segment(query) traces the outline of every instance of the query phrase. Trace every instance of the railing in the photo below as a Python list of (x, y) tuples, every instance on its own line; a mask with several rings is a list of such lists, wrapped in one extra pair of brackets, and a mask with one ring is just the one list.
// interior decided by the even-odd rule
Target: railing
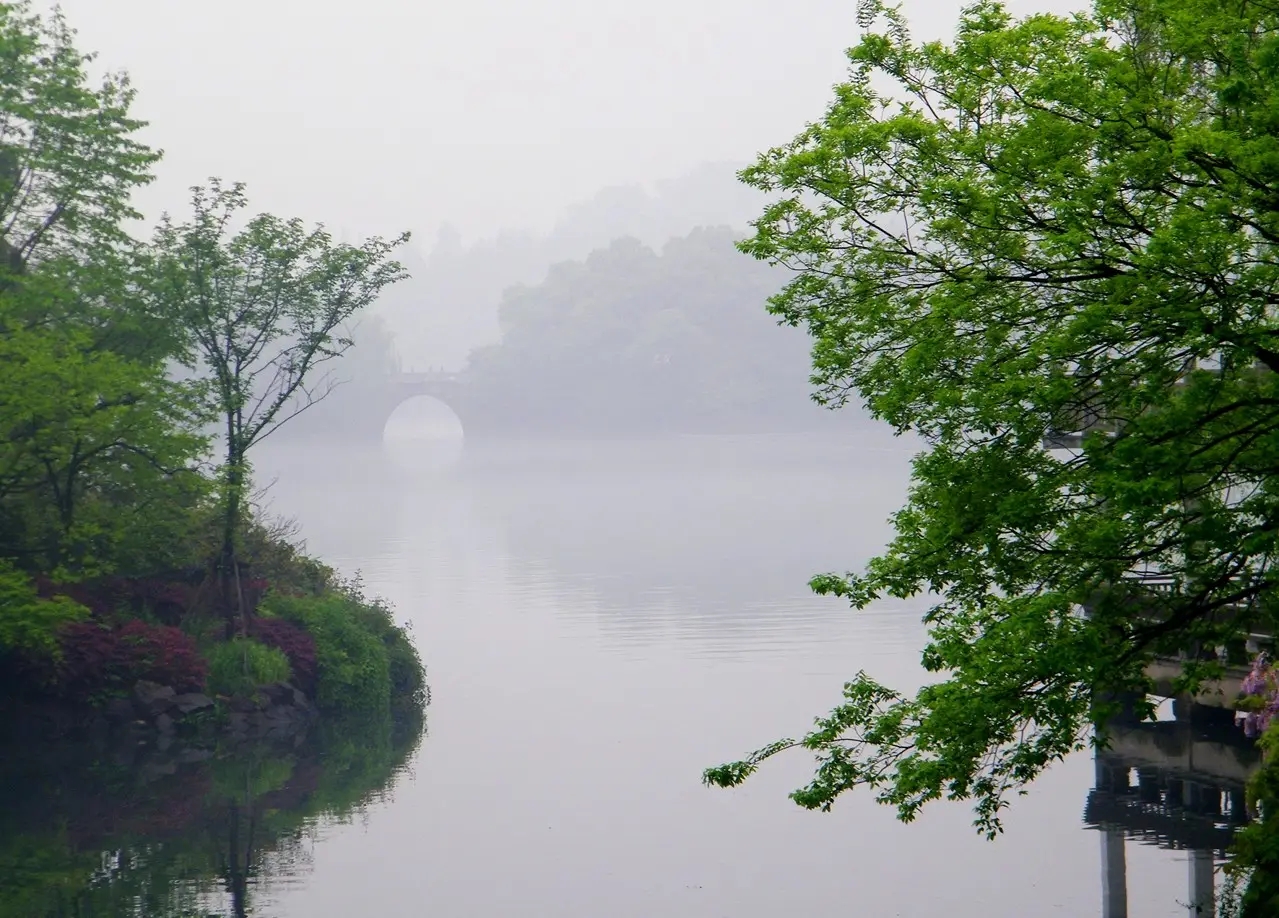
[[(1170, 596), (1176, 592), (1177, 578), (1172, 575), (1155, 573), (1131, 573), (1123, 579), (1129, 583), (1135, 583), (1148, 592), (1160, 596)], [(1270, 631), (1251, 625), (1246, 630), (1241, 629), (1238, 636), (1244, 640), (1245, 653), (1254, 655), (1275, 645), (1275, 635)], [(1243, 603), (1225, 607), (1226, 610), (1243, 608)], [(1218, 648), (1219, 655), (1225, 648)]]
[(441, 371), (428, 371), (426, 372), (402, 372), (392, 377), (398, 382), (404, 384), (455, 383), (459, 378), (459, 374)]

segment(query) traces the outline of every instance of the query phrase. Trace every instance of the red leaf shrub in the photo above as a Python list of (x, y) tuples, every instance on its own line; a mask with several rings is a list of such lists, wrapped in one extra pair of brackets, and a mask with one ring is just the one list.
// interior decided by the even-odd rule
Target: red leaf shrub
[(40, 598), (50, 598), (56, 596), (65, 596), (89, 609), (94, 618), (110, 618), (128, 599), (128, 592), (122, 578), (108, 577), (92, 581), (64, 584), (55, 582), (42, 575), (34, 578)]
[(62, 655), (56, 679), (58, 692), (76, 698), (87, 698), (96, 694), (126, 692), (136, 682), (143, 679), (171, 686), (178, 692), (199, 691), (204, 687), (208, 666), (199, 653), (193, 640), (177, 628), (133, 620), (115, 628), (94, 622), (73, 623), (64, 628), (59, 636)]
[(309, 695), (314, 695), (317, 675), (317, 661), (315, 643), (311, 634), (301, 627), (287, 620), (275, 618), (254, 618), (249, 625), (249, 635), (262, 643), (280, 650), (288, 657), (295, 685)]
[(63, 595), (89, 608), (95, 618), (103, 620), (116, 620), (144, 610), (184, 613), (190, 609), (196, 592), (193, 575), (178, 571), (173, 576), (151, 577), (133, 577), (109, 576), (76, 583), (57, 583), (42, 575), (35, 578), (38, 593), (42, 598)]

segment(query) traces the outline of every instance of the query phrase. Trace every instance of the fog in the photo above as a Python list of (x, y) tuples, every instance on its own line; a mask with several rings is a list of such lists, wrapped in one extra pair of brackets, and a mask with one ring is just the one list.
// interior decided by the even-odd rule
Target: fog
[[(324, 223), (343, 239), (411, 230), (416, 236), (402, 258), (415, 277), (386, 294), (381, 307), (403, 367), (461, 369), (472, 348), (500, 340), (497, 310), (502, 291), (514, 283), (539, 283), (552, 263), (584, 256), (622, 236), (634, 236), (654, 248), (701, 225), (744, 227), (762, 206), (758, 194), (736, 183), (734, 172), (764, 149), (785, 142), (824, 111), (832, 86), (846, 74), (845, 50), (858, 37), (854, 0), (620, 3), (555, 0), (533, 4), (496, 0), (451, 4), (372, 0), (360, 4), (287, 0), (230, 0), (214, 5), (148, 0), (66, 0), (60, 4), (99, 70), (127, 70), (138, 93), (134, 112), (149, 123), (141, 137), (165, 153), (154, 182), (136, 197), (148, 224), (165, 211), (183, 213), (187, 188), (214, 175), (248, 184), (253, 208)], [(920, 37), (940, 37), (953, 27), (960, 0), (907, 0), (904, 9)], [(1012, 10), (1069, 9), (1067, 0), (1016, 0)]]
[[(701, 788), (701, 769), (798, 730), (839, 700), (842, 683), (862, 668), (900, 688), (920, 684), (925, 598), (877, 603), (860, 614), (807, 588), (812, 574), (861, 566), (892, 539), (891, 514), (904, 503), (916, 441), (895, 435), (854, 403), (834, 412), (814, 404), (806, 331), (778, 325), (765, 306), (789, 276), (736, 251), (764, 203), (735, 173), (821, 116), (857, 37), (856, 0), (653, 0), (472, 0), (465, 2), (286, 0), (60, 0), (96, 68), (130, 72), (146, 141), (166, 154), (136, 203), (150, 225), (165, 210), (184, 218), (187, 188), (212, 176), (247, 183), (253, 210), (325, 223), (342, 241), (413, 231), (400, 258), (413, 277), (389, 291), (353, 329), (356, 347), (331, 368), (340, 386), (253, 455), (260, 509), (295, 522), (308, 550), (388, 601), (412, 627), (433, 688), (426, 739), (404, 745), (354, 816), (319, 813), (278, 825), (252, 887), (255, 911), (269, 918), (351, 915), (769, 916), (826, 912), (956, 916), (1089, 914), (1126, 876), (1100, 870), (1097, 827), (1124, 861), (1122, 823), (1089, 816), (1102, 780), (1086, 753), (1056, 765), (1015, 808), (1000, 842), (979, 840), (964, 806), (940, 803), (912, 827), (864, 794), (828, 815), (800, 811), (785, 794), (806, 779), (809, 762), (796, 758), (732, 793)], [(1128, 847), (1136, 917), (1180, 914), (1185, 852), (1133, 842)], [(921, 38), (951, 33), (961, 0), (904, 0), (904, 13)], [(1016, 0), (1012, 12), (1070, 10), (1070, 0)], [(324, 762), (323, 749), (304, 748), (298, 762)]]
[[(149, 215), (178, 205), (187, 186), (212, 174), (249, 183), (256, 206), (365, 234), (414, 229), (428, 246), (438, 226), (451, 222), (469, 242), (507, 228), (549, 229), (567, 208), (607, 186), (673, 178), (704, 162), (743, 162), (820, 116), (832, 85), (845, 74), (844, 50), (856, 39), (855, 0), (704, 0), (637, 3), (614, 0), (478, 0), (450, 4), (409, 0), (225, 0), (216, 4), (145, 0), (63, 0), (61, 6), (103, 68), (127, 68), (138, 90), (137, 113), (152, 123), (145, 137), (166, 152), (157, 183), (139, 201)], [(957, 0), (908, 0), (904, 8), (921, 37), (946, 34), (961, 5)], [(1018, 0), (1013, 10), (1068, 9), (1063, 0)]]

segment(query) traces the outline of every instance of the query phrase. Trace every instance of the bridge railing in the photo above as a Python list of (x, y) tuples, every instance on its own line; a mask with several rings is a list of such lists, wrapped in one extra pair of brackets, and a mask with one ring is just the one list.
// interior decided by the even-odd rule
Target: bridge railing
[[(1158, 597), (1168, 597), (1177, 592), (1178, 579), (1174, 575), (1159, 573), (1138, 573), (1134, 572), (1124, 577), (1124, 583), (1137, 585), (1143, 590)], [(1250, 622), (1246, 627), (1240, 628), (1238, 639), (1243, 640), (1245, 653), (1253, 655), (1273, 647), (1275, 643), (1275, 636), (1272, 630)], [(1245, 608), (1243, 603), (1232, 606), (1228, 605), (1224, 607), (1227, 612), (1236, 612)], [(1151, 612), (1148, 617), (1155, 621), (1158, 617), (1157, 613)], [(1219, 655), (1224, 653), (1224, 648), (1218, 648)]]

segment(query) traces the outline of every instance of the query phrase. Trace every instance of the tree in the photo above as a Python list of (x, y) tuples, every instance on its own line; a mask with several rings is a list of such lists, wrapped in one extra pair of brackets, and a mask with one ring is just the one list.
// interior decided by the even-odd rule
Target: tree
[(128, 115), (134, 94), (125, 75), (110, 75), (95, 89), (88, 84), (84, 66), (94, 58), (75, 50), (72, 32), (59, 12), (45, 18), (30, 13), (31, 3), (0, 3), (0, 262), (11, 271), (22, 271), (29, 263), (58, 255), (81, 258), (103, 247), (128, 242), (122, 222), (139, 216), (128, 203), (132, 189), (151, 180), (150, 168), (160, 156), (132, 136), (145, 124)]
[[(816, 753), (817, 773), (793, 798), (806, 807), (829, 808), (843, 792), (865, 785), (907, 820), (939, 797), (974, 801), (977, 826), (995, 834), (1009, 796), (1101, 731), (1118, 695), (1146, 693), (1145, 665), (1155, 656), (1191, 652), (1182, 687), (1190, 690), (1221, 669), (1215, 655), (1196, 651), (1232, 643), (1243, 629), (1275, 626), (1279, 547), (1279, 257), (1279, 8), (1257, 0), (1097, 0), (1090, 14), (1012, 18), (999, 4), (983, 0), (964, 11), (953, 43), (917, 44), (898, 13), (877, 0), (863, 0), (860, 23), (870, 30), (850, 52), (851, 74), (820, 121), (743, 172), (744, 181), (775, 196), (742, 250), (796, 271), (771, 310), (812, 333), (817, 395), (834, 408), (860, 397), (877, 417), (923, 437), (908, 503), (895, 517), (896, 538), (862, 573), (818, 576), (812, 586), (862, 608), (884, 597), (934, 596), (923, 663), (936, 680), (910, 697), (858, 673), (836, 708), (799, 742), (782, 741), (705, 775), (715, 785), (736, 785), (772, 754), (799, 745)], [(1080, 449), (1046, 451), (1044, 437), (1086, 427)], [(1167, 577), (1167, 593), (1142, 590), (1141, 577)]]
[(122, 560), (127, 542), (134, 555), (154, 553), (157, 534), (173, 535), (170, 524), (198, 498), (199, 479), (189, 468), (202, 443), (193, 435), (183, 389), (164, 379), (164, 361), (174, 353), (175, 340), (138, 295), (145, 264), (122, 226), (137, 215), (128, 202), (132, 189), (149, 181), (151, 168), (160, 155), (135, 139), (143, 123), (129, 115), (134, 94), (125, 75), (111, 75), (91, 86), (84, 68), (93, 59), (74, 48), (74, 35), (58, 12), (43, 18), (31, 13), (30, 3), (0, 3), (0, 552), (24, 565), (80, 577)]
[(185, 387), (165, 379), (161, 370), (94, 347), (92, 335), (85, 329), (62, 325), (43, 329), (6, 328), (0, 338), (0, 423), (8, 436), (0, 446), (0, 553), (65, 578), (100, 573), (131, 554), (141, 538), (152, 563), (172, 549), (173, 523), (185, 519), (205, 489), (194, 464), (206, 441), (194, 431), (192, 406)]
[(162, 310), (189, 335), (186, 365), (206, 371), (205, 404), (211, 416), (218, 417), (224, 450), (221, 477), (222, 532), (219, 568), (228, 597), (228, 615), (237, 615), (236, 631), (243, 633), (245, 612), (235, 542), (242, 521), (251, 448), (293, 417), (326, 397), (334, 381), (316, 372), (327, 362), (342, 355), (353, 343), (344, 331), (348, 322), (375, 299), (383, 288), (405, 277), (405, 271), (388, 255), (409, 238), (407, 233), (391, 241), (373, 238), (358, 246), (335, 244), (322, 226), (308, 230), (300, 219), (285, 220), (265, 214), (252, 218), (241, 230), (232, 234), (231, 221), (247, 204), (242, 184), (224, 188), (217, 179), (192, 190), (193, 219), (177, 225), (166, 215), (155, 234), (154, 249), (158, 278), (156, 292)]
[(555, 265), (542, 283), (508, 289), (501, 304), (502, 343), (472, 351), (464, 392), (466, 417), (495, 425), (634, 429), (672, 427), (703, 430), (714, 425), (803, 424), (822, 417), (805, 399), (804, 336), (782, 328), (759, 307), (781, 286), (782, 274), (764, 265), (744, 264), (734, 245), (739, 234), (726, 227), (700, 228), (653, 251), (632, 238), (619, 239), (581, 261)]

